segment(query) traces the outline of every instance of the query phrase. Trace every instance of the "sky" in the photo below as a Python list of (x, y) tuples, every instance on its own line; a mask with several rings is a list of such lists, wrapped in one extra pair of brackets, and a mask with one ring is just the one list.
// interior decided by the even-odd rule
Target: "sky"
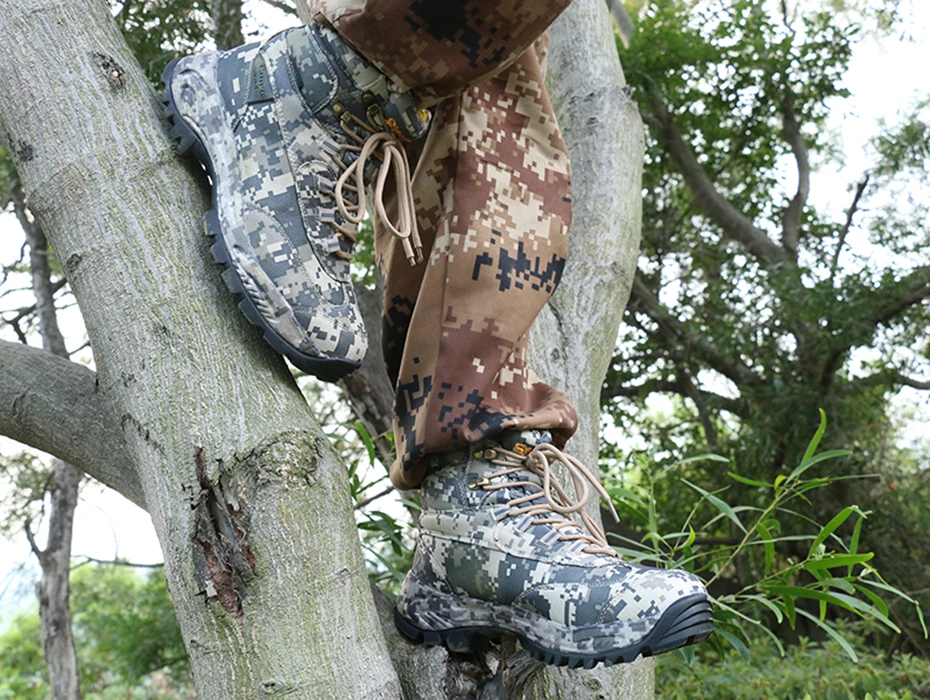
[[(915, 40), (906, 43), (895, 37), (882, 39), (866, 38), (856, 48), (846, 83), (853, 96), (836, 104), (830, 119), (830, 128), (837, 133), (845, 154), (844, 165), (828, 165), (813, 174), (811, 203), (832, 213), (839, 220), (843, 220), (852, 195), (847, 189), (869, 167), (868, 138), (876, 132), (878, 119), (892, 120), (922, 96), (930, 94), (930, 71), (924, 70), (930, 50), (930, 2), (915, 0), (905, 29)], [(73, 551), (76, 559), (87, 556), (108, 561), (119, 557), (145, 565), (161, 561), (161, 554), (151, 521), (146, 513), (114, 492), (96, 484), (84, 488), (76, 514)], [(0, 538), (0, 630), (21, 604), (31, 604), (36, 565), (22, 536), (11, 539)], [(0, 214), (0, 264), (6, 264), (18, 257), (22, 244), (22, 233), (12, 214)], [(902, 394), (901, 404), (916, 406), (918, 410), (910, 431), (911, 436), (924, 435), (930, 425), (930, 402), (920, 394), (912, 391)], [(267, 9), (248, 21), (254, 37), (293, 22), (281, 13)], [(64, 311), (62, 322), (72, 350), (85, 343), (77, 309)], [(8, 308), (29, 299), (28, 292), (0, 299), (3, 308)], [(0, 453), (11, 454), (19, 451), (19, 446), (0, 437)], [(9, 330), (0, 329), (0, 339), (16, 340)], [(79, 361), (90, 362), (89, 352), (78, 354)], [(250, 0), (246, 10), (263, 4)], [(791, 187), (789, 171), (787, 187)], [(24, 563), (28, 571), (19, 569)]]

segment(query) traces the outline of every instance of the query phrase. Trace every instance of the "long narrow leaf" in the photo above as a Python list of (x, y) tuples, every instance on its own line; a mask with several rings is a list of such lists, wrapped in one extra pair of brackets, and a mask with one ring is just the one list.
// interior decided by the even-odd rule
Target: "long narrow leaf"
[(805, 562), (802, 568), (811, 572), (821, 569), (829, 569), (842, 566), (848, 566), (865, 563), (874, 557), (874, 553), (865, 553), (863, 554), (840, 554), (830, 555), (820, 559), (816, 559)]
[(726, 463), (731, 462), (728, 458), (712, 453), (704, 453), (684, 459), (677, 462), (678, 465), (685, 465), (696, 462), (703, 461), (712, 461)]
[[(855, 525), (849, 548), (849, 553), (853, 554), (857, 553), (863, 521), (864, 521), (866, 515), (861, 514)], [(848, 575), (852, 575), (853, 563), (848, 566)]]
[(824, 526), (816, 537), (810, 549), (808, 556), (813, 556), (818, 547), (826, 541), (828, 537), (846, 521), (858, 509), (853, 506), (843, 509)]
[(739, 529), (745, 533), (746, 529), (733, 510), (729, 505), (713, 494), (686, 480), (682, 479), (681, 481), (699, 493), (715, 507), (739, 527)]
[(827, 426), (827, 417), (825, 411), (821, 408), (819, 408), (820, 420), (819, 426), (808, 446), (801, 462), (802, 465), (812, 458), (815, 453), (824, 434)]
[(750, 662), (750, 653), (745, 643), (733, 634), (722, 629), (717, 628), (715, 632), (730, 643), (730, 644), (743, 658), (746, 662)]
[(834, 629), (829, 625), (803, 610), (796, 611), (803, 616), (809, 619), (822, 629), (841, 646), (854, 663), (858, 663), (858, 657), (855, 651), (847, 641)]
[(741, 483), (751, 486), (765, 488), (773, 488), (774, 485), (770, 483), (753, 480), (739, 475), (733, 472), (727, 472), (728, 476)]

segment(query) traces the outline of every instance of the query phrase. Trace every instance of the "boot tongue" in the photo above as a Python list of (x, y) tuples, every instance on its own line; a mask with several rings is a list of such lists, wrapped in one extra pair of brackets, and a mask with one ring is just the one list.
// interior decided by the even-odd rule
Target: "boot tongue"
[(505, 449), (518, 454), (528, 454), (532, 449), (538, 445), (552, 442), (551, 433), (546, 430), (504, 430), (494, 439)]
[[(366, 120), (369, 107), (376, 105), (381, 108), (385, 130), (392, 133), (404, 142), (417, 140), (427, 132), (430, 120), (430, 112), (418, 107), (416, 95), (412, 92), (397, 92), (390, 89), (389, 81), (383, 73), (328, 27), (313, 24), (303, 29), (303, 34), (296, 32), (293, 41), (289, 38), (292, 53), (298, 66), (298, 72), (303, 74), (303, 85), (312, 84), (314, 79), (333, 80), (333, 76), (327, 76), (319, 69), (320, 61), (317, 45), (323, 45), (329, 57), (338, 67), (351, 84), (342, 86), (343, 107), (351, 111), (362, 120)], [(355, 94), (356, 100), (351, 99), (347, 92)]]

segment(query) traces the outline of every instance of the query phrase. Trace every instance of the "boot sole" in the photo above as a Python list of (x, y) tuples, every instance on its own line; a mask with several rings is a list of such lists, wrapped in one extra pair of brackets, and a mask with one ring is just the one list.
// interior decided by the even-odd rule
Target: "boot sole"
[[(299, 369), (324, 381), (335, 382), (357, 369), (361, 363), (345, 360), (321, 358), (302, 353), (288, 343), (265, 321), (232, 265), (217, 213), (216, 188), (211, 186), (212, 208), (204, 216), (207, 234), (213, 241), (211, 251), (214, 261), (222, 267), (222, 277), (228, 289), (239, 298), (238, 306), (250, 323), (262, 330), (264, 340), (276, 351), (287, 358)], [(162, 74), (163, 92), (160, 99), (165, 106), (163, 113), (170, 125), (169, 134), (175, 144), (179, 155), (193, 159), (201, 165), (210, 176), (211, 182), (215, 182), (215, 169), (207, 149), (197, 134), (193, 131), (180, 114), (174, 102), (170, 87), (175, 67), (180, 59), (174, 59), (166, 67)]]
[[(422, 629), (407, 619), (395, 608), (394, 618), (397, 629), (412, 642), (433, 645), (444, 645), (452, 651), (463, 652), (475, 649), (479, 638), (493, 638), (503, 634), (515, 635), (522, 646), (533, 658), (550, 665), (590, 669), (600, 662), (608, 665), (631, 662), (640, 656), (647, 657), (706, 640), (713, 631), (713, 616), (710, 602), (704, 594), (695, 594), (678, 600), (669, 607), (652, 629), (641, 641), (624, 647), (592, 652), (573, 652), (551, 647), (540, 641), (532, 639), (522, 630), (501, 625), (479, 625), (452, 627), (439, 630)], [(539, 624), (551, 626), (555, 624), (539, 617)], [(480, 606), (489, 606), (494, 604), (475, 601)]]

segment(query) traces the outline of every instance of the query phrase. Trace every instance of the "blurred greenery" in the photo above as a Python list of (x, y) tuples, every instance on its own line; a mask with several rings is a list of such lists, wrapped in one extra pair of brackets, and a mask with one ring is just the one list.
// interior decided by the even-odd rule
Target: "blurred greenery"
[[(88, 564), (73, 568), (71, 576), (71, 609), (83, 696), (89, 700), (168, 698), (194, 698), (189, 665), (162, 572), (156, 569), (144, 575), (126, 566)], [(31, 609), (17, 616), (0, 637), (0, 697), (18, 700), (43, 700), (49, 696), (37, 609)]]
[[(764, 508), (771, 493), (763, 487), (733, 480), (719, 461), (684, 462), (689, 456), (714, 452), (740, 474), (770, 485), (800, 464), (820, 407), (832, 418), (823, 448), (850, 451), (817, 467), (830, 482), (806, 495), (801, 518), (781, 521), (781, 537), (802, 537), (809, 521), (824, 524), (852, 503), (869, 516), (860, 547), (875, 554), (874, 565), (893, 585), (928, 604), (930, 529), (925, 506), (930, 484), (924, 449), (906, 447), (892, 400), (904, 386), (927, 391), (930, 278), (930, 220), (924, 185), (930, 163), (930, 112), (924, 99), (882, 125), (867, 150), (868, 166), (848, 183), (848, 198), (830, 211), (807, 191), (826, 182), (808, 174), (841, 163), (845, 145), (826, 120), (848, 94), (846, 78), (854, 48), (865, 36), (898, 37), (905, 2), (802, 2), (658, 0), (631, 4), (637, 31), (628, 50), (617, 47), (647, 128), (642, 254), (618, 349), (602, 391), (603, 407), (623, 444), (604, 444), (609, 474), (629, 485), (647, 486), (654, 498), (658, 532), (674, 532), (692, 510), (694, 491), (680, 480), (746, 508)], [(903, 632), (903, 648), (926, 655), (930, 648), (914, 615), (892, 606), (889, 614)], [(714, 583), (720, 593), (744, 589), (759, 573), (749, 565), (723, 571)], [(726, 542), (744, 535), (730, 518), (721, 517), (703, 535)], [(808, 554), (804, 540), (783, 539), (774, 546), (778, 557), (799, 562)], [(836, 532), (848, 540), (858, 519), (850, 517)], [(625, 534), (635, 541), (645, 536), (641, 523)], [(824, 635), (807, 623), (801, 634)], [(882, 644), (898, 644), (890, 634)]]
[(844, 637), (851, 641), (860, 660), (854, 664), (837, 642), (816, 643), (805, 637), (786, 649), (785, 657), (772, 641), (759, 635), (753, 635), (749, 659), (732, 649), (721, 659), (700, 649), (690, 658), (679, 652), (659, 657), (656, 679), (657, 697), (669, 700), (692, 700), (696, 698), (712, 698), (716, 700), (764, 700), (788, 698), (794, 700), (913, 700), (930, 697), (930, 661), (906, 653), (888, 658), (868, 643), (872, 628), (866, 623), (842, 623), (839, 627)]

